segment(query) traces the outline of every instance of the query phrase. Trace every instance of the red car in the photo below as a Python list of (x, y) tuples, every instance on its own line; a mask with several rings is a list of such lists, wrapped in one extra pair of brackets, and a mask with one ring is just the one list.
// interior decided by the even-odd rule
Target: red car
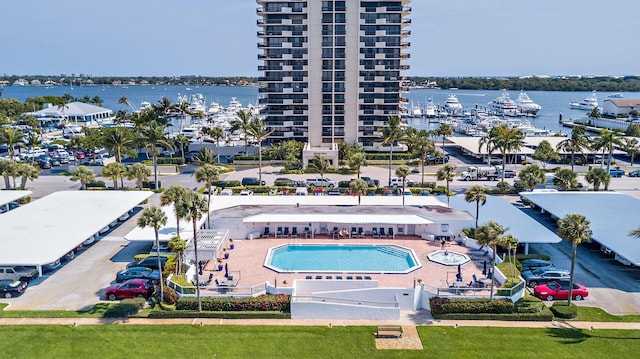
[[(534, 295), (541, 299), (551, 301), (555, 299), (568, 299), (569, 291), (569, 280), (565, 281), (551, 281), (545, 284), (538, 285), (534, 289)], [(574, 283), (572, 294), (574, 300), (581, 300), (587, 297), (589, 293), (586, 287), (580, 284)]]
[(77, 151), (76, 154), (75, 153), (77, 159), (84, 159), (86, 158), (86, 154), (85, 153), (81, 151)]
[(109, 300), (113, 301), (118, 299), (139, 297), (148, 298), (154, 293), (154, 287), (150, 281), (145, 279), (131, 279), (124, 282), (108, 287), (105, 291), (105, 297)]

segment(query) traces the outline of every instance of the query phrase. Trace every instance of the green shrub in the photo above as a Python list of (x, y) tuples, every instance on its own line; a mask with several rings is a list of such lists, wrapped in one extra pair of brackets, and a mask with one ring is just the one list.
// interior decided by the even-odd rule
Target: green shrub
[(163, 291), (164, 297), (163, 301), (166, 303), (171, 304), (175, 304), (178, 300), (178, 296), (175, 290), (163, 284)]
[(104, 317), (109, 318), (126, 318), (129, 316), (137, 313), (143, 308), (146, 301), (144, 298), (131, 298), (129, 299), (125, 299), (120, 302), (109, 307), (104, 313)]
[[(381, 161), (385, 160), (388, 161), (389, 159), (389, 154), (387, 153), (365, 153), (366, 159), (369, 160), (374, 161), (378, 160)], [(395, 160), (407, 160), (412, 159), (416, 156), (410, 153), (393, 153), (392, 157), (392, 161)]]
[(568, 306), (567, 302), (555, 302), (550, 309), (554, 316), (559, 318), (568, 319), (572, 319), (578, 316), (578, 307), (572, 303), (571, 306)]
[(86, 184), (86, 187), (87, 189), (92, 188), (106, 188), (106, 185), (104, 181), (96, 181), (94, 182), (90, 182)]
[[(206, 297), (201, 300), (202, 309), (205, 311), (267, 311), (290, 312), (290, 295), (264, 295), (256, 297), (242, 298), (228, 297), (218, 298)], [(197, 302), (196, 298), (189, 298), (183, 297), (176, 302), (176, 310), (197, 310)]]
[(212, 184), (213, 186), (226, 188), (229, 187), (241, 187), (241, 181), (239, 180), (221, 180), (219, 181), (214, 181)]
[(450, 298), (432, 297), (430, 300), (430, 306), (432, 314), (466, 313), (479, 313), (502, 314), (515, 312), (515, 304), (509, 300), (500, 299), (491, 301), (491, 300), (484, 298), (472, 298), (468, 299), (464, 298)]
[(162, 318), (211, 318), (234, 319), (290, 319), (291, 317), (290, 313), (277, 312), (271, 311), (260, 312), (252, 311), (245, 312), (233, 311), (203, 311), (201, 312), (189, 310), (177, 310), (173, 311), (159, 310), (150, 311), (148, 318), (153, 318), (157, 319)]
[(21, 205), (26, 204), (31, 202), (32, 198), (29, 196), (25, 196), (25, 197), (20, 198), (16, 201)]

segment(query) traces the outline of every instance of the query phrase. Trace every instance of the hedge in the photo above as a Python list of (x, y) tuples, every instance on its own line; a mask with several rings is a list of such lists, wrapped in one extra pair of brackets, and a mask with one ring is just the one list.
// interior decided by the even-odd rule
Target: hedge
[[(387, 153), (365, 153), (366, 159), (369, 160), (384, 160), (388, 161), (389, 159), (389, 154)], [(392, 161), (395, 160), (409, 160), (416, 159), (414, 155), (410, 153), (393, 153), (392, 156)]]
[(106, 188), (106, 185), (104, 181), (96, 181), (94, 182), (89, 182), (86, 184), (86, 188)]
[(109, 318), (126, 318), (131, 315), (138, 313), (144, 306), (147, 301), (143, 298), (128, 298), (130, 299), (125, 299), (120, 302), (109, 307), (104, 313), (104, 317)]
[(578, 307), (572, 303), (571, 306), (568, 306), (567, 302), (555, 302), (550, 308), (551, 312), (555, 315), (555, 317), (566, 319), (572, 319), (577, 317), (578, 313)]
[(450, 298), (432, 297), (430, 300), (430, 306), (432, 314), (469, 313), (503, 314), (515, 312), (515, 304), (509, 300), (503, 299), (491, 300), (484, 298), (474, 298), (470, 299), (458, 298)]
[[(290, 295), (262, 295), (257, 297), (243, 298), (228, 297), (218, 298), (207, 297), (201, 299), (201, 303), (203, 311), (256, 311), (267, 312), (271, 311), (284, 312), (290, 312)], [(187, 298), (183, 297), (178, 300), (176, 304), (176, 310), (183, 310), (190, 311), (197, 310), (197, 298)]]
[(219, 180), (221, 181), (216, 181), (212, 182), (212, 186), (221, 187), (225, 188), (228, 187), (241, 187), (241, 181), (237, 180)]
[(259, 311), (204, 311), (200, 312), (193, 310), (157, 311), (155, 310), (150, 312), (148, 318), (211, 318), (234, 319), (290, 319), (291, 317), (290, 313), (287, 313), (271, 311), (257, 312)]
[(181, 157), (159, 157), (157, 160), (157, 164), (160, 165), (168, 165), (166, 164), (175, 165), (184, 165), (185, 163), (185, 159)]

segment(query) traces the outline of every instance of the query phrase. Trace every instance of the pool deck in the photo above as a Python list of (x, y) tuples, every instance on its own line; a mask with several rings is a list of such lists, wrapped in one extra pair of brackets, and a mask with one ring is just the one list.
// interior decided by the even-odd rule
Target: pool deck
[[(316, 238), (312, 239), (294, 238), (266, 238), (251, 240), (234, 240), (235, 249), (226, 251), (230, 253), (229, 259), (221, 261), (228, 266), (229, 274), (233, 276), (236, 286), (243, 287), (259, 285), (268, 282), (273, 285), (277, 281), (277, 287), (290, 287), (295, 279), (305, 279), (309, 274), (314, 278), (318, 275), (332, 275), (334, 281), (337, 275), (351, 275), (370, 276), (372, 280), (377, 280), (380, 287), (413, 287), (416, 280), (420, 279), (427, 285), (440, 288), (449, 287), (448, 283), (455, 281), (458, 266), (447, 266), (428, 261), (427, 255), (440, 249), (440, 243), (420, 239), (420, 236), (398, 236), (394, 239), (342, 239)], [(347, 272), (326, 273), (279, 273), (267, 268), (263, 265), (269, 248), (287, 243), (310, 244), (394, 244), (413, 249), (422, 264), (421, 268), (406, 274), (354, 273)], [(473, 260), (461, 266), (463, 282), (468, 283), (472, 281), (473, 273), (479, 278), (483, 277), (482, 272), (482, 265), (478, 266)], [(210, 272), (214, 272), (214, 277), (220, 281), (224, 280), (224, 271), (215, 271), (218, 264), (214, 261), (210, 261), (206, 266), (202, 277), (208, 277)], [(446, 250), (463, 253), (469, 253), (467, 248), (453, 242), (446, 244)]]

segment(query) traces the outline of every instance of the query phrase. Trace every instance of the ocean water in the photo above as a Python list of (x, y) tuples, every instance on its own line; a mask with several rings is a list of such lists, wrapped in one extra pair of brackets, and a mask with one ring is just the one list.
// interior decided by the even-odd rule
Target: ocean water
[[(4, 88), (2, 97), (13, 98), (23, 101), (30, 97), (50, 95), (61, 96), (67, 93), (77, 98), (98, 96), (104, 101), (103, 106), (116, 111), (122, 109), (132, 110), (126, 106), (118, 103), (119, 98), (125, 96), (137, 107), (144, 101), (155, 104), (164, 96), (176, 103), (179, 95), (203, 94), (208, 105), (214, 101), (225, 107), (234, 96), (244, 106), (257, 103), (259, 95), (257, 87), (215, 86), (166, 86), (140, 85), (126, 87), (118, 86), (74, 86), (72, 90), (69, 86), (58, 86), (49, 88), (32, 86), (8, 86)], [(569, 103), (573, 101), (580, 101), (589, 96), (591, 92), (530, 91), (526, 91), (532, 100), (542, 106), (538, 117), (530, 119), (533, 125), (540, 128), (551, 129), (558, 132), (569, 133), (570, 129), (562, 127), (559, 123), (559, 114), (565, 119), (585, 117), (588, 112), (569, 108)], [(432, 97), (434, 103), (444, 105), (446, 99), (450, 93), (455, 93), (458, 99), (465, 108), (485, 107), (491, 101), (502, 94), (500, 90), (458, 90), (454, 91), (430, 89), (415, 89), (403, 95), (409, 100), (408, 105), (424, 106), (428, 99)], [(430, 124), (424, 119), (410, 119), (409, 123), (412, 127), (429, 129), (437, 127), (437, 124)], [(625, 98), (640, 98), (640, 92), (622, 92)], [(601, 107), (603, 101), (612, 92), (598, 92), (598, 98)], [(519, 91), (509, 91), (510, 97), (514, 100), (518, 97)]]

